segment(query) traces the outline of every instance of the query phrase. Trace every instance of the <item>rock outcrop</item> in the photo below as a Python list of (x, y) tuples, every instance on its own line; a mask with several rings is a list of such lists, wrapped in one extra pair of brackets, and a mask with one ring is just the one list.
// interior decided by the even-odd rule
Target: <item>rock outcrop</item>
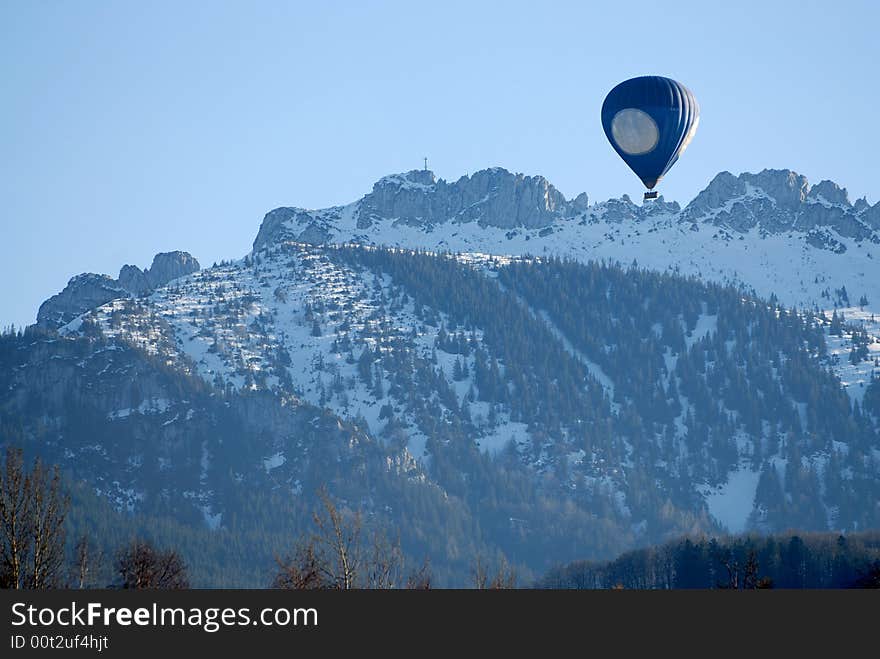
[(151, 267), (144, 273), (150, 285), (154, 289), (165, 285), (170, 281), (198, 271), (200, 266), (197, 260), (188, 252), (179, 251), (155, 254)]
[[(548, 225), (568, 211), (570, 205), (562, 194), (543, 177), (514, 174), (502, 168), (493, 168), (477, 172), (471, 176), (464, 176), (450, 184), (441, 179), (437, 180), (432, 172), (424, 170), (414, 170), (404, 174), (385, 177), (375, 184), (371, 193), (365, 196), (360, 205), (359, 216), (361, 222), (390, 220), (419, 225), (432, 225), (450, 221), (459, 222), (477, 221), (483, 224), (507, 229), (517, 227), (540, 228)], [(578, 206), (585, 206), (586, 197), (578, 197)]]
[(850, 203), (846, 189), (826, 180), (811, 187), (805, 177), (790, 170), (765, 170), (756, 174), (744, 173), (737, 177), (728, 172), (719, 173), (710, 183), (682, 212), (681, 219), (693, 223), (707, 222), (743, 233), (758, 226), (765, 233), (778, 233), (792, 231), (807, 233), (813, 237), (807, 242), (818, 249), (828, 241), (815, 239), (818, 229), (832, 229), (841, 236), (862, 240), (877, 240), (875, 216), (880, 216), (880, 203), (872, 208), (863, 199), (854, 206)]
[(73, 277), (62, 291), (43, 302), (37, 314), (37, 324), (42, 327), (55, 329), (68, 323), (83, 313), (120, 297), (137, 296), (143, 295), (166, 284), (172, 280), (198, 271), (200, 267), (198, 262), (191, 254), (181, 251), (156, 254), (150, 268), (144, 271), (133, 265), (125, 265), (121, 268), (118, 279), (114, 280), (109, 275), (86, 273)]
[(121, 287), (117, 281), (106, 275), (91, 273), (83, 273), (72, 278), (61, 292), (51, 297), (42, 303), (37, 313), (37, 324), (43, 327), (56, 328), (66, 324), (84, 312), (113, 300), (127, 295), (127, 291)]
[(119, 285), (133, 295), (138, 296), (151, 290), (151, 285), (145, 273), (136, 266), (127, 264), (122, 267), (119, 274), (118, 281)]
[(384, 177), (375, 183), (371, 192), (350, 206), (313, 210), (290, 207), (277, 208), (266, 214), (253, 246), (255, 251), (282, 240), (319, 244), (333, 240), (336, 226), (345, 213), (350, 213), (358, 229), (365, 230), (380, 224), (417, 226), (430, 230), (441, 224), (476, 222), (482, 225), (508, 229), (518, 228), (537, 229), (549, 226), (557, 220), (583, 213), (589, 206), (588, 196), (583, 192), (570, 202), (543, 176), (527, 176), (496, 167), (463, 176), (450, 184), (427, 170), (416, 170)]
[[(665, 202), (662, 198), (638, 206), (626, 195), (590, 206), (586, 193), (568, 200), (543, 176), (524, 176), (498, 167), (482, 170), (449, 183), (424, 169), (386, 176), (375, 183), (367, 195), (349, 205), (317, 210), (288, 207), (277, 208), (266, 214), (252, 248), (256, 251), (284, 241), (318, 244), (347, 241), (381, 243), (384, 238), (394, 242), (394, 232), (404, 228), (434, 233), (431, 242), (440, 243), (439, 231), (457, 232), (457, 224), (474, 223), (484, 227), (552, 233), (564, 232), (567, 221), (641, 222), (663, 216), (692, 228), (707, 223), (742, 234), (758, 227), (763, 235), (794, 231), (803, 234), (806, 243), (821, 250), (834, 243), (824, 237), (829, 230), (842, 237), (880, 242), (880, 202), (872, 207), (863, 198), (852, 204), (845, 189), (826, 179), (811, 187), (805, 176), (790, 170), (772, 170), (736, 175), (726, 171), (720, 173), (682, 210), (676, 202)], [(832, 251), (840, 251), (840, 246), (834, 244)]]

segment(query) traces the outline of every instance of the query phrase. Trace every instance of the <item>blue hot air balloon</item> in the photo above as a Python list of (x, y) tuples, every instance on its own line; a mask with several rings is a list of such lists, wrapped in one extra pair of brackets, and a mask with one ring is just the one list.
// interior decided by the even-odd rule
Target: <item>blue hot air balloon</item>
[(695, 134), (699, 120), (699, 106), (692, 92), (679, 82), (661, 76), (644, 76), (627, 80), (614, 87), (605, 99), (601, 112), (602, 124), (607, 137), (615, 150), (648, 188), (645, 199), (655, 199), (658, 193), (652, 190), (683, 153)]

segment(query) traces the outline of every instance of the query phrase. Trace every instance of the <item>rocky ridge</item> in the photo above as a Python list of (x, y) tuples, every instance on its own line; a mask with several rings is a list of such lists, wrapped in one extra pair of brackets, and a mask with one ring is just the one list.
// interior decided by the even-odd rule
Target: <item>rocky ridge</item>
[(47, 328), (58, 328), (68, 323), (81, 314), (118, 298), (144, 295), (166, 284), (172, 280), (198, 271), (200, 266), (197, 260), (188, 252), (174, 251), (155, 255), (151, 267), (143, 270), (133, 265), (126, 264), (121, 268), (118, 278), (114, 279), (105, 274), (85, 273), (74, 276), (62, 291), (43, 302), (37, 314), (37, 325)]
[(805, 234), (831, 229), (843, 237), (880, 243), (880, 203), (870, 206), (864, 198), (851, 204), (846, 189), (827, 179), (811, 187), (805, 177), (790, 170), (765, 170), (757, 174), (720, 172), (683, 210), (677, 203), (661, 199), (638, 207), (627, 195), (591, 205), (585, 192), (568, 201), (545, 177), (520, 175), (495, 167), (464, 176), (452, 183), (437, 178), (432, 171), (418, 170), (387, 176), (375, 183), (371, 192), (352, 204), (317, 210), (283, 206), (266, 214), (253, 247), (257, 251), (284, 239), (314, 244), (355, 240), (361, 235), (369, 236), (387, 226), (417, 228), (426, 233), (435, 233), (441, 225), (473, 224), (507, 230), (562, 230), (574, 220), (641, 221), (666, 215), (674, 224), (710, 224), (743, 234), (756, 227), (769, 234), (793, 231)]

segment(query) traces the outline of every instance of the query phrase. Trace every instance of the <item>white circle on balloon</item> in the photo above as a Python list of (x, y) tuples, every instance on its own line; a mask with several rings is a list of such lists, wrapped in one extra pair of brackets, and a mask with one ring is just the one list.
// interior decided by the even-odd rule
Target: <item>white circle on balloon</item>
[(617, 146), (628, 155), (642, 155), (650, 152), (656, 147), (659, 140), (659, 131), (656, 123), (652, 117), (644, 111), (634, 108), (627, 108), (617, 112), (611, 121), (611, 132)]

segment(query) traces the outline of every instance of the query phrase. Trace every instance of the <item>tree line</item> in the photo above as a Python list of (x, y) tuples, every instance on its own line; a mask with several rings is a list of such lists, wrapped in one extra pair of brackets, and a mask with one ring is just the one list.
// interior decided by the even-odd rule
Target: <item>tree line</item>
[(850, 534), (824, 533), (793, 533), (765, 536), (751, 534), (727, 537), (685, 537), (657, 546), (627, 552), (612, 561), (579, 561), (552, 569), (538, 583), (539, 587), (585, 589), (755, 589), (880, 588), (880, 532), (871, 531)]
[[(47, 468), (38, 457), (28, 470), (20, 448), (7, 448), (4, 467), (0, 479), (0, 588), (37, 590), (62, 588), (187, 589), (191, 584), (187, 565), (178, 550), (158, 548), (144, 538), (135, 538), (119, 548), (109, 561), (97, 541), (83, 533), (70, 548), (65, 521), (70, 508), (70, 497), (64, 492), (58, 467)], [(325, 490), (321, 490), (312, 517), (312, 528), (296, 539), (289, 553), (275, 559), (276, 567), (267, 587), (281, 589), (431, 589), (435, 584), (428, 559), (410, 570), (399, 539), (392, 539), (384, 530), (365, 528), (362, 512), (339, 506)], [(515, 588), (517, 581), (515, 571), (504, 561), (492, 572), (483, 556), (476, 556), (471, 573), (472, 587), (480, 589)]]

